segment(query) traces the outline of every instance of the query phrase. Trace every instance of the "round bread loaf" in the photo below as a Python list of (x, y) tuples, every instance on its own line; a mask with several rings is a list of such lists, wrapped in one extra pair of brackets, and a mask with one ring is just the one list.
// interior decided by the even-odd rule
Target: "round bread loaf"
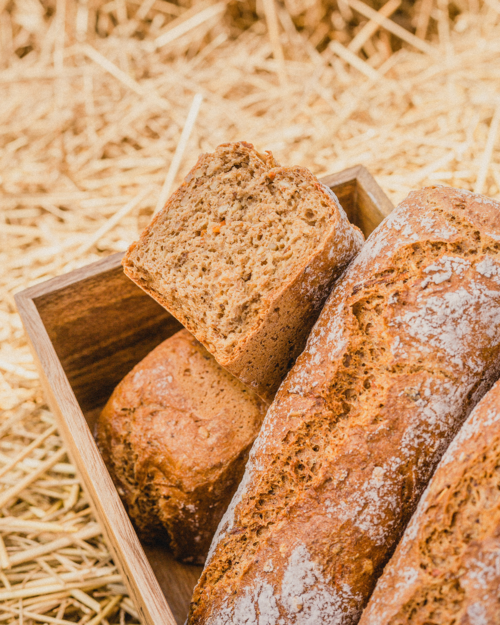
[(161, 539), (168, 542), (175, 557), (186, 562), (203, 563), (213, 534), (242, 476), (250, 447), (259, 431), (267, 406), (259, 397), (244, 387), (242, 383), (225, 371), (193, 336), (184, 329), (163, 342), (139, 363), (118, 385), (101, 414), (97, 426), (97, 441), (108, 469), (133, 522), (142, 538), (149, 541)]

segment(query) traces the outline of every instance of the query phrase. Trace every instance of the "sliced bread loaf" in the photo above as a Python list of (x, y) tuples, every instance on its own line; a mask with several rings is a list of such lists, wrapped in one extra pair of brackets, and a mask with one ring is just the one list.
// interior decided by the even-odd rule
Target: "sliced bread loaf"
[(214, 153), (203, 155), (181, 186), (124, 257), (123, 264), (126, 274), (174, 315), (215, 357), (217, 361), (266, 400), (270, 400), (296, 357), (301, 351), (334, 280), (362, 245), (363, 237), (360, 231), (349, 223), (335, 196), (303, 167), (280, 168), (270, 153), (260, 154), (248, 143), (220, 145)]

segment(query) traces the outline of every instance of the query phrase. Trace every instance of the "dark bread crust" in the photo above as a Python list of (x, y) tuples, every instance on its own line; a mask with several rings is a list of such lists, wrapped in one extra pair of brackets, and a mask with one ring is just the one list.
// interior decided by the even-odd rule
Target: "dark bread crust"
[[(202, 155), (184, 182), (141, 235), (140, 239), (131, 245), (122, 262), (125, 274), (173, 314), (214, 356), (219, 363), (267, 401), (271, 401), (290, 367), (304, 348), (308, 335), (335, 280), (363, 244), (363, 236), (360, 230), (351, 224), (335, 196), (303, 167), (280, 167), (270, 153), (260, 154), (247, 142), (220, 145), (214, 153)], [(216, 310), (222, 302), (213, 293), (199, 311), (199, 303), (186, 295), (180, 297), (175, 288), (158, 278), (157, 260), (153, 261), (153, 253), (151, 249), (161, 228), (179, 204), (191, 202), (192, 184), (201, 184), (205, 178), (203, 174), (222, 156), (239, 161), (246, 160), (255, 174), (253, 180), (234, 191), (241, 198), (258, 196), (259, 190), (271, 188), (273, 197), (280, 194), (281, 186), (294, 187), (300, 203), (304, 204), (303, 194), (296, 192), (300, 183), (308, 186), (307, 201), (326, 206), (330, 215), (318, 244), (312, 250), (278, 285), (263, 294), (255, 321), (237, 339), (233, 347), (228, 348), (226, 338), (222, 337), (218, 323), (205, 324), (202, 313), (208, 309)], [(253, 257), (249, 266), (255, 271), (263, 259), (258, 254)], [(291, 210), (283, 200), (283, 214)], [(209, 264), (213, 266), (218, 262), (216, 253)], [(229, 223), (224, 228), (229, 231), (233, 226)], [(183, 251), (187, 256), (193, 252)], [(202, 240), (194, 236), (192, 240)]]
[(500, 624), (500, 382), (497, 382), (476, 407), (444, 455), (401, 541), (378, 583), (359, 625), (438, 625), (446, 623), (456, 623), (461, 625)]
[(471, 409), (498, 376), (500, 363), (500, 284), (490, 264), (500, 269), (500, 205), (480, 196), (448, 188), (431, 188), (412, 193), (376, 230), (335, 287), (301, 355), (279, 391), (254, 446), (242, 482), (218, 530), (206, 566), (193, 597), (189, 625), (202, 625), (356, 623), (426, 484), (447, 445)]
[(266, 404), (218, 365), (198, 341), (184, 329), (162, 343), (137, 365), (118, 385), (100, 416), (97, 426), (97, 441), (106, 464), (133, 521), (142, 537), (148, 541), (161, 540), (169, 543), (175, 557), (187, 562), (203, 563), (214, 532), (242, 476), (250, 447), (258, 432), (267, 408)]

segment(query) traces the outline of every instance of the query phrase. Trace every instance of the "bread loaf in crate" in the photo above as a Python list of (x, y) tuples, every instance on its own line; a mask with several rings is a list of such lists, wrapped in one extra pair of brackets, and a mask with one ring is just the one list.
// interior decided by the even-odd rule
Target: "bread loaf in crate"
[[(476, 407), (446, 451), (404, 535), (378, 583), (359, 625), (420, 625), (454, 623), (462, 625), (492, 625), (500, 622), (500, 383), (498, 381)], [(490, 266), (497, 280), (500, 280), (500, 266)]]
[(213, 154), (203, 154), (184, 182), (129, 250), (122, 263), (126, 274), (174, 315), (215, 357), (218, 362), (266, 400), (271, 400), (287, 372), (300, 352), (336, 277), (359, 250), (363, 242), (361, 231), (350, 223), (334, 194), (307, 170), (300, 167), (280, 167), (269, 152), (260, 155), (249, 143), (240, 143), (220, 145)]
[(100, 416), (97, 425), (97, 441), (105, 462), (129, 513), (142, 538), (167, 543), (176, 557), (186, 562), (203, 563), (216, 528), (242, 476), (250, 447), (260, 427), (268, 405), (216, 363), (213, 357), (186, 330), (182, 330), (159, 345), (130, 372), (116, 388)]
[(250, 455), (245, 475), (216, 535), (191, 606), (189, 625), (285, 625), (356, 624), (377, 580), (394, 549), (438, 461), (465, 418), (500, 373), (500, 204), (483, 197), (451, 188), (430, 188), (411, 193), (372, 235), (333, 290), (303, 352), (277, 394)]

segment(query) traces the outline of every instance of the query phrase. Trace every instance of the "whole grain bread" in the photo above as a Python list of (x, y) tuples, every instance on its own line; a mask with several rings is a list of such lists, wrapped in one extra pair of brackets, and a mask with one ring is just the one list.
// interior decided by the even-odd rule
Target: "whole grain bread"
[(350, 224), (336, 197), (307, 170), (300, 167), (280, 167), (270, 153), (260, 154), (249, 143), (240, 143), (220, 145), (213, 154), (203, 154), (184, 182), (125, 255), (123, 265), (126, 274), (174, 315), (215, 357), (218, 362), (266, 400), (271, 400), (286, 373), (300, 352), (336, 277), (361, 247), (364, 235)]
[[(361, 618), (360, 625), (499, 625), (500, 618), (500, 382), (497, 382), (476, 407), (445, 453), (394, 555), (385, 569)], [(500, 265), (493, 263), (483, 266), (500, 281)]]
[(216, 528), (242, 476), (250, 447), (260, 427), (268, 405), (222, 368), (197, 340), (184, 329), (161, 343), (128, 374), (116, 388), (101, 414), (97, 424), (97, 440), (106, 464), (130, 515), (142, 538), (150, 541), (161, 540), (169, 544), (175, 557), (187, 562), (203, 563)]
[(439, 459), (466, 416), (500, 373), (500, 205), (483, 197), (450, 188), (431, 188), (412, 193), (376, 230), (334, 288), (300, 357), (278, 392), (251, 453), (244, 478), (216, 534), (207, 563), (192, 600), (189, 625), (287, 625), (353, 624), (358, 621), (378, 578), (391, 555)]

